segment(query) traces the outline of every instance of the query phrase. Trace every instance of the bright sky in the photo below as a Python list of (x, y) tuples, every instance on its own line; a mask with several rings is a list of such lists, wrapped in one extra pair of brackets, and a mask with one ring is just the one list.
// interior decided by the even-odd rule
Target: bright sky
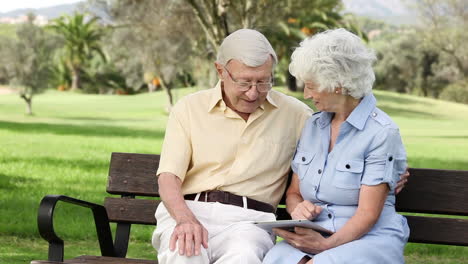
[(4, 13), (12, 10), (24, 8), (39, 8), (53, 6), (57, 5), (73, 3), (82, 1), (84, 0), (0, 0), (0, 12)]

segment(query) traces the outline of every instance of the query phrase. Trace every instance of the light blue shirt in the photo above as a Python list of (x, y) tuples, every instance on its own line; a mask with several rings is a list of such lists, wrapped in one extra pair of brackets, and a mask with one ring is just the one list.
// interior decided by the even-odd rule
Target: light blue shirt
[(377, 185), (385, 182), (391, 188), (379, 218), (368, 233), (358, 239), (325, 251), (315, 255), (303, 252), (283, 241), (274, 246), (264, 258), (263, 263), (268, 264), (298, 263), (306, 254), (313, 258), (315, 263), (327, 264), (346, 263), (356, 263), (371, 264), (375, 263), (390, 264), (404, 264), (403, 250), (409, 235), (409, 229), (405, 218), (396, 212), (394, 207), (395, 201), (394, 189), (401, 173), (406, 169), (406, 154), (396, 124), (382, 111), (376, 107), (376, 98), (371, 94), (364, 97), (340, 128), (338, 136), (333, 150), (329, 153), (331, 120), (334, 113), (324, 112), (318, 112), (308, 119), (302, 133), (292, 164), (293, 171), (300, 177), (300, 190), (303, 197), (324, 209), (313, 221), (323, 227), (335, 232), (343, 227), (356, 212), (358, 205), (360, 189), (362, 185)]
[(358, 205), (359, 193), (361, 185), (377, 185), (386, 182), (391, 189), (386, 201), (386, 205), (395, 205), (394, 189), (401, 173), (406, 169), (406, 153), (397, 126), (388, 115), (376, 107), (376, 100), (373, 93), (364, 97), (359, 104), (342, 124), (333, 150), (329, 153), (331, 121), (334, 113), (326, 112), (319, 112), (310, 117), (303, 130), (292, 164), (292, 169), (300, 178), (300, 187), (303, 198), (315, 203), (321, 203), (339, 205)]

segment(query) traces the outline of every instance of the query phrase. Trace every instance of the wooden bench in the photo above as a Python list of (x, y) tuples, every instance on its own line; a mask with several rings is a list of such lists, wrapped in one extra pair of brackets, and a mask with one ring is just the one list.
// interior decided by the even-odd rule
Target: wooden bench
[[(48, 261), (31, 261), (35, 264), (43, 263), (131, 263), (140, 264), (157, 263), (157, 260), (128, 259), (126, 256), (132, 224), (156, 225), (154, 214), (160, 201), (140, 198), (159, 197), (157, 183), (155, 175), (159, 162), (159, 155), (124, 153), (112, 153), (107, 186), (107, 193), (114, 195), (120, 195), (120, 197), (106, 197), (103, 205), (91, 203), (60, 195), (47, 195), (41, 201), (38, 213), (38, 226), (40, 234), (49, 244)], [(397, 208), (398, 212), (437, 214), (457, 216), (468, 216), (468, 171), (439, 170), (429, 169), (410, 169), (411, 177), (406, 187), (397, 198)], [(94, 217), (102, 256), (81, 256), (63, 261), (64, 249), (64, 241), (54, 232), (53, 218), (54, 208), (59, 201), (86, 207), (91, 209)], [(456, 219), (445, 217), (407, 216), (411, 232), (409, 242), (468, 246), (468, 219)], [(284, 208), (278, 208), (277, 214), (279, 219), (290, 219)], [(117, 223), (114, 242), (110, 227), (110, 223)]]

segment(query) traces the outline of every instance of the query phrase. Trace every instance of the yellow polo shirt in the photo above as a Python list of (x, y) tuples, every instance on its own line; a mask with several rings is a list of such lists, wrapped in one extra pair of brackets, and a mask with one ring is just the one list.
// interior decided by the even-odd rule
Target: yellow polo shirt
[(208, 90), (200, 91), (182, 98), (173, 108), (168, 120), (159, 167), (157, 173), (167, 172), (177, 175), (182, 181), (182, 191), (184, 195), (194, 193), (211, 190), (222, 190), (268, 203), (276, 207), (285, 191), (287, 176), (296, 145), (306, 120), (313, 112), (308, 106), (296, 99), (274, 90), (270, 91), (265, 102), (253, 113), (249, 117), (247, 122), (225, 104), (222, 98), (222, 93), (219, 83), (216, 87)]

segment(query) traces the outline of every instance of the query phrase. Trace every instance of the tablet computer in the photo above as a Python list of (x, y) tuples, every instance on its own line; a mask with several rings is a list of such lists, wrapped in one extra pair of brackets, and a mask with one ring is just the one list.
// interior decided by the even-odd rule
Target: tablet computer
[(265, 221), (253, 222), (253, 224), (267, 231), (268, 232), (272, 232), (272, 228), (279, 228), (287, 230), (291, 232), (294, 232), (294, 227), (298, 227), (309, 228), (314, 230), (320, 233), (325, 236), (329, 236), (333, 234), (334, 232), (324, 228), (317, 224), (309, 220), (281, 220), (277, 221)]

